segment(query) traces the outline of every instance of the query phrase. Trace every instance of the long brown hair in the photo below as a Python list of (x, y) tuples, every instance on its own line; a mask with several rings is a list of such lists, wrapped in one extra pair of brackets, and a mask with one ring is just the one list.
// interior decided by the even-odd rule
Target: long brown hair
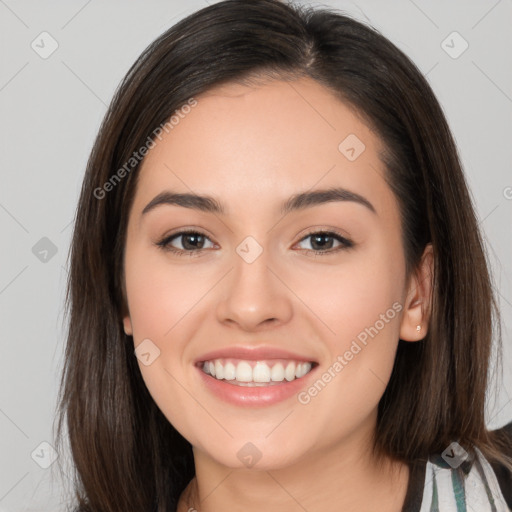
[(132, 66), (116, 92), (101, 127), (89, 159), (79, 201), (70, 254), (70, 270), (66, 301), (69, 327), (61, 385), (57, 438), (61, 444), (63, 426), (67, 427), (73, 463), (77, 510), (93, 512), (175, 511), (179, 495), (195, 473), (190, 443), (177, 432), (158, 408), (145, 387), (134, 353), (133, 339), (123, 332), (122, 317), (126, 310), (123, 282), (123, 261), (127, 220), (134, 195), (140, 163), (131, 161), (135, 152), (156, 137), (154, 132), (191, 98), (225, 82), (245, 83), (254, 78), (291, 79), (306, 76), (315, 79), (356, 110), (380, 137), (386, 150), (380, 156), (386, 167), (386, 178), (399, 203), (408, 276), (416, 269), (426, 244), (432, 243), (435, 260), (430, 324), (426, 338), (417, 344), (400, 341), (391, 378), (379, 405), (375, 450), (409, 462), (440, 452), (456, 439), (466, 450), (476, 446), (491, 460), (505, 462), (502, 441), (486, 429), (484, 414), (485, 397), (493, 334), (501, 342), (500, 324), (481, 236), (457, 151), (444, 114), (425, 78), (407, 56), (376, 30), (334, 10), (296, 6), (275, 0), (226, 0), (207, 7), (182, 20), (155, 40)]

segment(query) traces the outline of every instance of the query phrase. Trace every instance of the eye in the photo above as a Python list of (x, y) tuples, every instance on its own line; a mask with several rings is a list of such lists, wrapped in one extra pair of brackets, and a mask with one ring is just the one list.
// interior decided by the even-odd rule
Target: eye
[[(337, 233), (329, 231), (314, 231), (305, 236), (299, 243), (311, 238), (310, 245), (312, 249), (305, 248), (306, 252), (318, 254), (316, 255), (331, 254), (344, 249), (348, 249), (354, 246), (353, 242)], [(336, 241), (339, 243), (338, 247), (333, 249), (333, 246)]]
[[(205, 234), (198, 231), (180, 231), (164, 238), (155, 244), (165, 250), (181, 255), (188, 253), (189, 256), (193, 256), (199, 253), (209, 247), (205, 247), (205, 240), (211, 241)], [(180, 246), (182, 247), (175, 247), (171, 245), (174, 241), (181, 239)]]
[[(199, 255), (202, 251), (208, 248), (212, 248), (213, 243), (204, 233), (192, 230), (181, 231), (165, 237), (155, 244), (159, 247), (166, 251), (169, 251), (180, 256), (187, 254), (191, 256)], [(301, 239), (299, 244), (308, 239), (311, 239), (310, 245), (312, 249), (304, 248), (302, 249), (308, 252), (317, 255), (331, 254), (344, 249), (348, 249), (354, 246), (353, 242), (339, 234), (331, 231), (313, 231)], [(176, 241), (181, 239), (180, 247), (176, 247), (172, 245)], [(205, 247), (206, 241), (210, 242), (212, 246)], [(333, 248), (333, 244), (338, 243), (337, 247)]]

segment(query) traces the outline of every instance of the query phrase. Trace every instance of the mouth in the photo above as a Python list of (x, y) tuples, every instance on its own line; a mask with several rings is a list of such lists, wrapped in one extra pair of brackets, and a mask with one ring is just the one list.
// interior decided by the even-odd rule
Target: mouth
[(258, 360), (226, 358), (216, 358), (199, 361), (195, 364), (201, 382), (209, 393), (215, 398), (239, 407), (256, 407), (269, 406), (298, 396), (301, 390), (309, 386), (317, 371), (318, 363), (314, 361), (309, 361), (289, 359), (272, 359)]
[(261, 387), (279, 385), (301, 379), (312, 371), (319, 364), (314, 361), (303, 361), (287, 359), (259, 360), (247, 360), (231, 358), (219, 358), (197, 362), (196, 365), (203, 373), (215, 379), (232, 385), (250, 387)]

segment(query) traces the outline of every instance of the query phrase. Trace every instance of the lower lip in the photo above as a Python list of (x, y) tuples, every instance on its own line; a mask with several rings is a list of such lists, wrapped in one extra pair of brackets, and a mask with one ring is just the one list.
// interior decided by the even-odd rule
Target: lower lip
[(282, 383), (266, 386), (250, 387), (231, 384), (224, 380), (219, 380), (207, 374), (200, 368), (196, 366), (204, 383), (209, 390), (218, 397), (229, 403), (240, 406), (265, 406), (274, 404), (285, 400), (297, 394), (306, 387), (306, 383), (309, 379), (310, 375), (314, 373), (317, 367), (312, 368), (309, 373), (303, 377), (289, 381), (283, 381)]

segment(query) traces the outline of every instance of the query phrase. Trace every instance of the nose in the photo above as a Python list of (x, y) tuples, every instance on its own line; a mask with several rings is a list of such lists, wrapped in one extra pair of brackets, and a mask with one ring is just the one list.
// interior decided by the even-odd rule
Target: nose
[(269, 252), (264, 249), (258, 257), (253, 261), (245, 256), (243, 252), (235, 253), (233, 259), (233, 268), (224, 281), (221, 298), (217, 303), (216, 313), (218, 321), (224, 324), (236, 325), (241, 329), (248, 331), (254, 331), (275, 327), (288, 322), (293, 315), (292, 302), (293, 292), (287, 287), (284, 273), (276, 262), (272, 263)]

